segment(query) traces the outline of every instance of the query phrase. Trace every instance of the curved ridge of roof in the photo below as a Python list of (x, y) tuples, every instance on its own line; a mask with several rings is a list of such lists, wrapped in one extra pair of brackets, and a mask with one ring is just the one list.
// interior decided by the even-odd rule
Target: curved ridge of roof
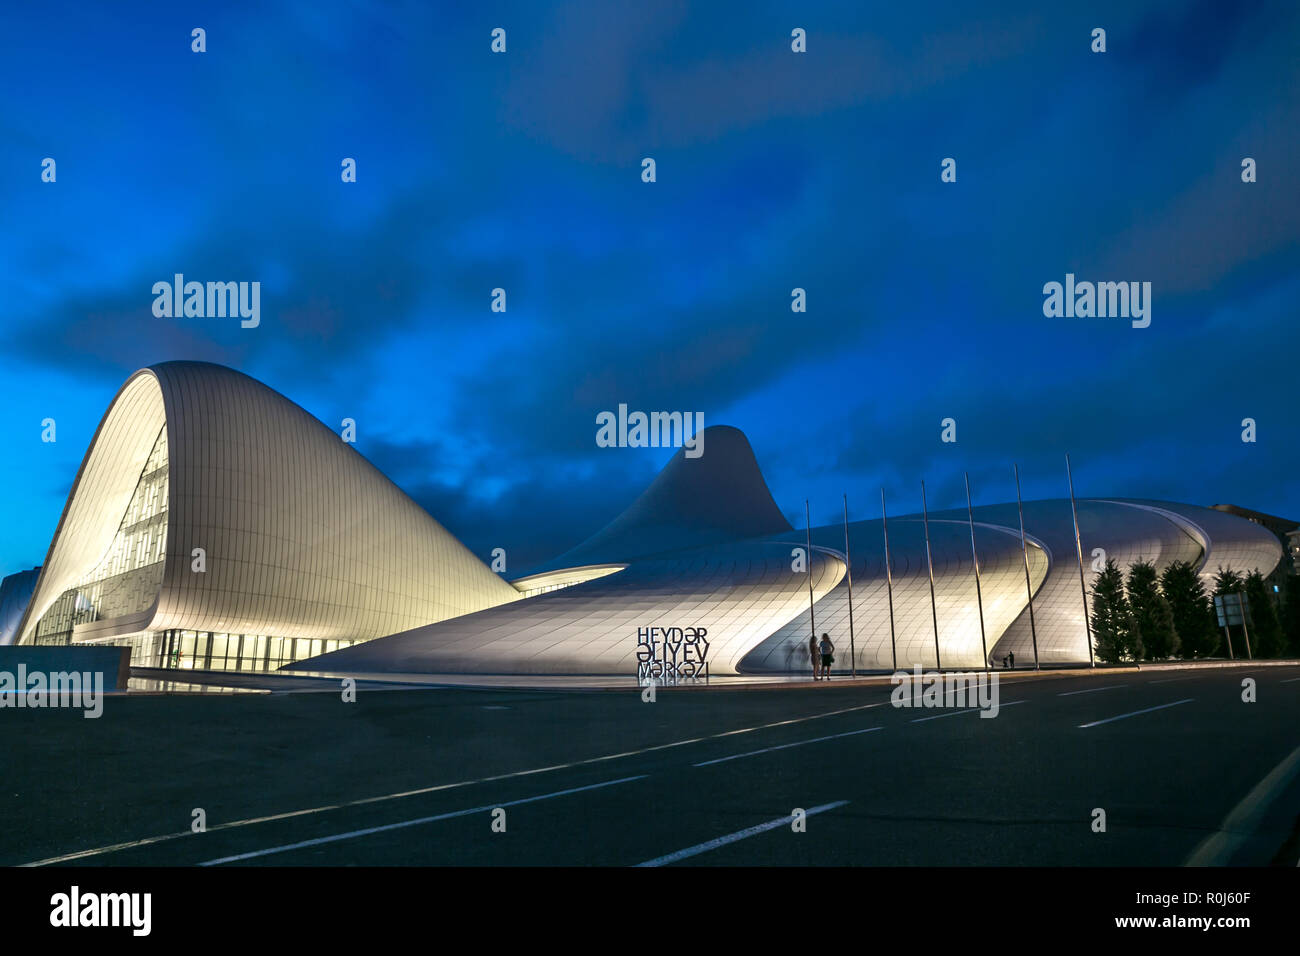
[(531, 570), (532, 574), (566, 567), (624, 561), (653, 554), (770, 535), (793, 530), (772, 497), (747, 437), (740, 429), (725, 425), (712, 425), (701, 431), (697, 457), (688, 457), (686, 448), (679, 448), (655, 479), (629, 507), (588, 539), (567, 552)]

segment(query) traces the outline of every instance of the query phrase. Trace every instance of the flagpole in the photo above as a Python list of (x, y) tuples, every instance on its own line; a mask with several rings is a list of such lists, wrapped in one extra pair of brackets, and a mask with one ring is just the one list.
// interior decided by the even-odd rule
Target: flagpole
[(808, 499), (805, 503), (806, 513), (807, 569), (810, 606), (810, 624), (812, 631), (812, 638), (816, 638), (813, 582), (812, 581), (812, 554), (810, 532), (810, 517)]
[(844, 496), (844, 523), (846, 568), (848, 588), (849, 621), (851, 657), (851, 677), (856, 677), (856, 657), (853, 618), (853, 607), (851, 557), (847, 515), (847, 496), (845, 492)]
[(1070, 461), (1068, 452), (1066, 458), (1072, 512), (1083, 603), (1084, 617), (1089, 656), (1090, 667), (1095, 667), (1092, 638), (1088, 610), (1086, 585), (1084, 576), (1081, 541)]
[(926, 503), (925, 485), (923, 479), (921, 485), (923, 504), (923, 518), (924, 526), (931, 601), (936, 653), (936, 670), (942, 670), (939, 640), (939, 635), (937, 621), (937, 608), (935, 596), (933, 564), (932, 557), (930, 539), (928, 531), (928, 509)]
[(891, 655), (894, 672), (898, 670), (896, 646), (894, 610), (892, 596), (892, 570), (887, 525), (887, 516), (884, 490), (882, 485), (881, 490), (882, 524), (884, 535), (885, 561), (887, 580), (891, 641)]
[(980, 577), (980, 568), (977, 553), (973, 519), (973, 515), (968, 472), (964, 476), (968, 508), (968, 521), (970, 529), (971, 545), (977, 595), (977, 603), (979, 615), (982, 645), (985, 669), (989, 671), (989, 662), (985, 626), (982, 605), (982, 595)]
[(1018, 473), (1018, 465), (1013, 464), (1015, 476), (1021, 540), (1027, 591), (1028, 607), (1035, 662), (1035, 671), (1040, 669), (1033, 605), (1033, 593), (1027, 553), (1027, 548), (1020, 483)]

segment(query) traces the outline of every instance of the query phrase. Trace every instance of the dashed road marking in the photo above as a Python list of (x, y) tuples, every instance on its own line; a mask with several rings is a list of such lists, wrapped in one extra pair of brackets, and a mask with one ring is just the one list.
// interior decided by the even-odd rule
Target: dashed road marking
[(1063, 697), (1108, 690), (1131, 686), (1124, 683), (1124, 685), (1110, 685), (1102, 687), (1092, 688), (1060, 693), (1057, 696)]
[(1169, 708), (1190, 702), (1195, 699), (1190, 698), (1151, 707), (1079, 725), (1079, 729), (1085, 729), (1106, 724), (1139, 715)]
[(761, 749), (714, 759), (694, 764), (695, 767), (702, 767), (766, 753), (819, 742), (877, 731), (882, 727), (871, 727), (862, 729), (805, 740), (783, 744)]
[[(792, 824), (795, 818), (792, 814), (699, 844), (638, 864), (639, 867), (656, 867), (665, 865), (718, 848), (779, 827)], [(805, 811), (805, 818), (846, 805), (849, 801), (841, 800), (811, 808)]]
[[(956, 710), (936, 715), (911, 719), (912, 723), (929, 721), (959, 715), (957, 714), (976, 712), (983, 709), (976, 707)], [(1001, 703), (998, 707), (1003, 708), (1020, 704), (1026, 702), (1022, 700)]]
[(347, 840), (378, 833), (491, 811), (497, 808), (521, 805), (604, 788), (638, 780), (645, 779), (647, 775), (637, 775), (510, 801), (506, 801), (404, 821), (346, 832), (219, 858), (199, 863), (200, 866), (210, 866), (251, 859), (302, 848)]

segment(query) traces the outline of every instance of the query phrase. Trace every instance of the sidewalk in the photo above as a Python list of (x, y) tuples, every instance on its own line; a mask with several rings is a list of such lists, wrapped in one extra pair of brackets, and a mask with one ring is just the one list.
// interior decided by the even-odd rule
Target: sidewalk
[[(449, 689), (584, 691), (634, 691), (640, 686), (634, 676), (594, 675), (420, 674), (308, 672), (304, 671), (263, 673), (137, 668), (131, 669), (132, 684), (153, 683), (140, 687), (132, 686), (132, 692), (211, 692), (214, 687), (272, 692), (338, 692), (342, 679), (352, 677), (360, 690)], [(1300, 665), (1300, 659), (1253, 661), (1212, 660), (1095, 667), (1073, 665), (1044, 668), (988, 669), (1002, 680), (1058, 679), (1126, 674)], [(711, 689), (791, 689), (892, 686), (893, 672), (874, 671), (854, 678), (837, 674), (827, 681), (812, 681), (810, 674), (713, 676), (708, 683), (682, 683), (658, 688), (662, 690), (704, 691)], [(968, 668), (941, 671), (967, 673), (980, 671)]]

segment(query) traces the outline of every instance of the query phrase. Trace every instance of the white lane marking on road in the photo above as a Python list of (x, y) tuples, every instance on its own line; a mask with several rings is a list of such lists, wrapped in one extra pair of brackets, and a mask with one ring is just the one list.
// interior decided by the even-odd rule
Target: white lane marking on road
[[(971, 708), (959, 709), (936, 715), (911, 719), (912, 723), (928, 721), (941, 718), (955, 716), (959, 714), (977, 712), (983, 708)], [(998, 706), (1002, 708), (1024, 703), (1023, 700), (1004, 702)]]
[(1297, 747), (1265, 776), (1230, 812), (1220, 825), (1219, 830), (1203, 840), (1188, 858), (1184, 866), (1224, 866), (1258, 827), (1271, 803), (1290, 783), (1300, 771), (1300, 747)]
[[(327, 805), (244, 819), (208, 826), (207, 833), (295, 817), (449, 790), (572, 768), (660, 751), (714, 739), (718, 739), (880, 707), (890, 703), (884, 700), (875, 703), (857, 706), (692, 738), (566, 763), (494, 775), (482, 778), (437, 785)], [(157, 835), (38, 860), (20, 865), (30, 867), (50, 865), (193, 836), (190, 830), (171, 833)]]
[(1174, 682), (1179, 682), (1198, 679), (1200, 677), (1181, 677), (1177, 678), (1147, 681), (1148, 684), (1160, 684)]
[(694, 764), (695, 767), (702, 767), (761, 754), (828, 740), (872, 732), (882, 729), (880, 726), (862, 729), (779, 745), (752, 751), (709, 760)]
[(1099, 687), (1060, 693), (1056, 696), (1070, 696), (1101, 691), (1126, 687), (1131, 685), (1125, 684), (1123, 685), (1110, 685)]
[(1297, 678), (1293, 678), (1281, 681), (1280, 683), (1289, 683), (1297, 681), (1300, 681), (1300, 677), (1295, 677)]
[[(656, 867), (665, 865), (718, 848), (779, 827), (792, 824), (795, 818), (792, 814), (724, 836), (663, 856), (636, 865), (640, 867)], [(849, 801), (841, 800), (811, 808), (805, 811), (805, 817), (810, 817), (814, 815), (846, 805)]]
[(1169, 708), (1193, 701), (1195, 699), (1189, 698), (1135, 711), (1079, 725), (1077, 729), (1085, 729), (1106, 724), (1139, 715)]
[[(146, 846), (191, 836), (193, 832), (188, 830), (180, 832), (158, 835), (72, 853), (22, 864), (21, 867), (40, 867), (128, 849)], [(209, 826), (205, 832), (214, 832), (231, 828), (281, 820), (340, 808), (347, 804), (340, 804), (251, 818)]]
[(499, 807), (516, 806), (608, 787), (643, 779), (647, 776), (643, 774), (554, 792), (516, 800), (508, 801), (434, 815), (331, 835), (229, 856), (202, 862), (198, 866), (210, 866), (250, 859), (307, 847), (325, 844), (403, 828), (491, 811)]

